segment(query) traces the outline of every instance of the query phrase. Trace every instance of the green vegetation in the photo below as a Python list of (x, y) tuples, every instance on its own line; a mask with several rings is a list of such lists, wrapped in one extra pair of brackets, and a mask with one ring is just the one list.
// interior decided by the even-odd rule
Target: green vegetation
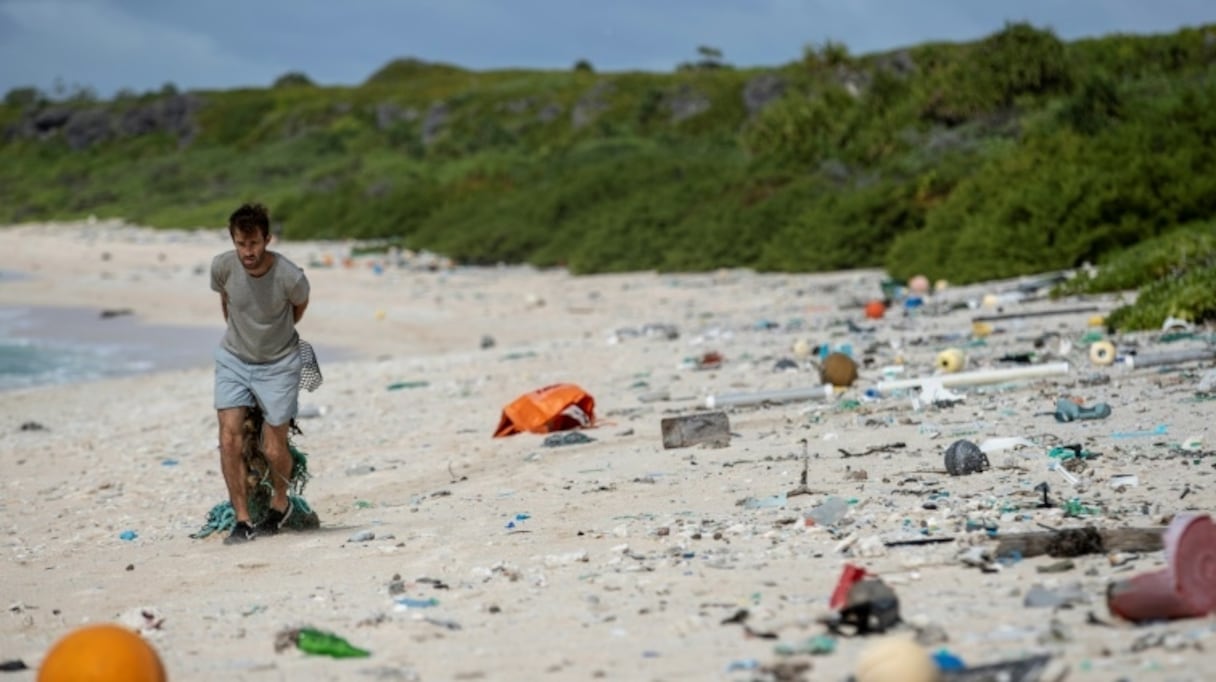
[(926, 44), (891, 53), (855, 56), (837, 42), (808, 47), (797, 60), (769, 69), (733, 69), (716, 48), (700, 46), (697, 59), (666, 73), (604, 73), (582, 60), (566, 71), (477, 71), (412, 59), (393, 60), (356, 87), (319, 87), (304, 73), (289, 72), (265, 89), (180, 93), (172, 86), (103, 103), (82, 94), (55, 102), (32, 88), (15, 89), (0, 104), (0, 222), (98, 215), (158, 226), (219, 225), (237, 201), (265, 201), (287, 236), (377, 238), (443, 253), (465, 263), (525, 262), (583, 273), (647, 269), (695, 271), (734, 266), (785, 272), (880, 266), (899, 279), (919, 273), (960, 283), (1102, 263), (1090, 291), (1143, 286), (1138, 313), (1114, 318), (1133, 328), (1182, 310), (1194, 319), (1213, 319), (1211, 239), (1184, 268), (1160, 254), (1176, 254), (1179, 239), (1205, 240), (1216, 221), (1216, 25), (1157, 36), (1117, 36), (1069, 43), (1027, 24), (1013, 24), (972, 44)]
[(1216, 321), (1216, 221), (1183, 226), (1152, 240), (1141, 243), (1103, 258), (1096, 273), (1082, 274), (1059, 288), (1057, 295), (1139, 290), (1136, 303), (1116, 310), (1108, 321), (1111, 327), (1133, 329), (1159, 329), (1169, 316), (1195, 322)]

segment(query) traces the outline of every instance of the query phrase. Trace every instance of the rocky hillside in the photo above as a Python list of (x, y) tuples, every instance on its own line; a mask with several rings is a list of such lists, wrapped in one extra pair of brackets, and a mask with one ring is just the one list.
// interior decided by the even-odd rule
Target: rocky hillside
[(100, 102), (83, 93), (53, 100), (32, 89), (12, 90), (0, 108), (0, 222), (110, 215), (159, 226), (219, 225), (235, 203), (249, 198), (268, 202), (286, 236), (384, 238), (472, 263), (527, 262), (589, 272), (648, 269), (697, 270), (735, 266), (795, 272), (878, 265), (901, 277), (919, 273), (965, 282), (1092, 263), (1175, 229), (1212, 225), (1216, 207), (1216, 26), (1157, 36), (1118, 36), (1067, 43), (1033, 26), (1013, 24), (974, 44), (925, 44), (883, 54), (854, 56), (837, 43), (811, 47), (796, 61), (763, 69), (736, 69), (713, 54), (668, 73), (600, 73), (583, 61), (567, 71), (474, 71), (412, 59), (392, 61), (356, 87), (317, 87), (304, 74), (290, 73), (266, 89), (128, 94)]

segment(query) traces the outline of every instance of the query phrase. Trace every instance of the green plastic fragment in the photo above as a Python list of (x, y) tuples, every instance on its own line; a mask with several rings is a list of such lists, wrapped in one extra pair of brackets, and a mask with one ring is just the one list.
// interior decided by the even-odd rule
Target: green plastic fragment
[(313, 628), (306, 627), (295, 630), (293, 638), (298, 649), (310, 654), (329, 656), (335, 658), (361, 658), (371, 656), (370, 652), (355, 646), (339, 636)]

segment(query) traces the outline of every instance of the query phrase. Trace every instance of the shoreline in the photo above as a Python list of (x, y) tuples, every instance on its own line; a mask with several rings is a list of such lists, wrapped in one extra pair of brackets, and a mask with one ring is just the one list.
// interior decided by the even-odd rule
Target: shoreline
[[(8, 371), (0, 363), (0, 391), (56, 385), (69, 385), (134, 375), (147, 375), (170, 371), (212, 368), (212, 354), (224, 332), (222, 324), (213, 327), (172, 325), (149, 323), (131, 309), (102, 309), (44, 304), (21, 306), (0, 304), (0, 351), (19, 352), (24, 362), (39, 363), (30, 372)], [(354, 353), (341, 348), (313, 345), (322, 361), (339, 362), (353, 357)]]

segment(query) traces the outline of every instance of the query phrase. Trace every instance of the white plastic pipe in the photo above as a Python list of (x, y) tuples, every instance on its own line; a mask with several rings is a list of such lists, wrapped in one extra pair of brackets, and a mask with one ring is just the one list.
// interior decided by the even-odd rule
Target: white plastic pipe
[(819, 386), (761, 391), (750, 393), (737, 393), (707, 396), (705, 400), (706, 407), (710, 409), (740, 405), (748, 405), (768, 402), (777, 403), (818, 399), (828, 399), (834, 395), (834, 388), (830, 383)]
[(981, 370), (948, 374), (935, 375), (926, 377), (884, 381), (878, 382), (876, 389), (881, 393), (900, 389), (915, 388), (927, 383), (933, 383), (943, 386), (955, 386), (989, 384), (1067, 374), (1070, 368), (1068, 362), (1057, 362), (1019, 367)]
[(1135, 355), (1126, 356), (1125, 362), (1129, 368), (1160, 366), (1164, 365), (1177, 364), (1194, 361), (1204, 361), (1216, 359), (1216, 349), (1208, 348), (1192, 348), (1151, 354)]

